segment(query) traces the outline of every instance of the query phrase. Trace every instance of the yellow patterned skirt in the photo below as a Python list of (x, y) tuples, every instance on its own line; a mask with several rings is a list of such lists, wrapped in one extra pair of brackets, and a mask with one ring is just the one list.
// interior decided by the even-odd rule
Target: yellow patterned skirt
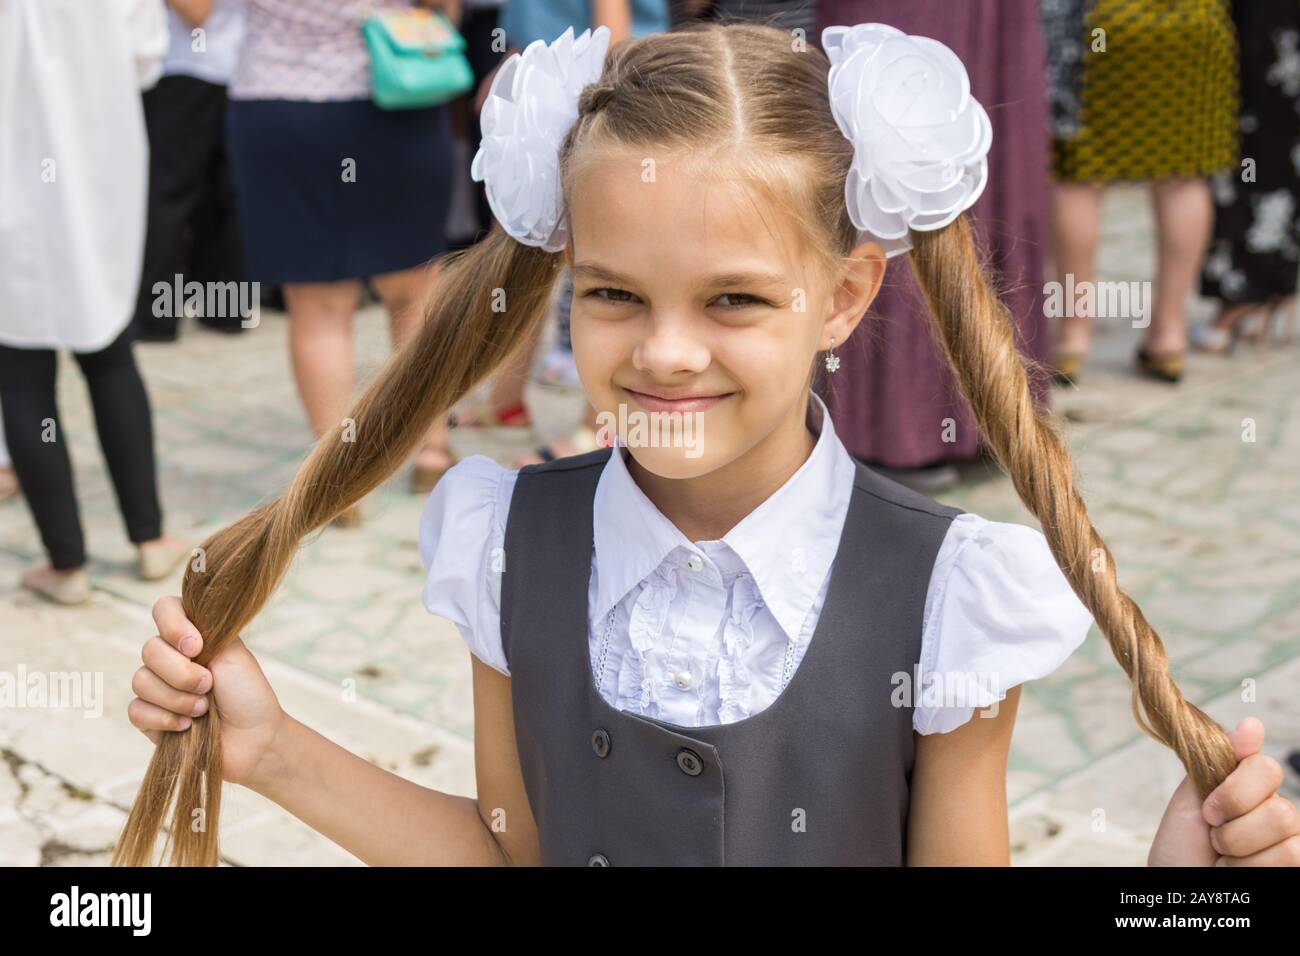
[(1238, 164), (1238, 53), (1228, 0), (1090, 0), (1084, 4), (1078, 135), (1053, 140), (1053, 171), (1058, 179), (1070, 181), (1119, 181), (1207, 175)]

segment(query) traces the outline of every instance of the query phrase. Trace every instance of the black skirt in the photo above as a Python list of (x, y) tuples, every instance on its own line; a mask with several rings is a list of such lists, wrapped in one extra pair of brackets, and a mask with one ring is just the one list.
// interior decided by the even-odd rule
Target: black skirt
[(368, 100), (321, 102), (278, 100), (231, 100), (228, 107), (227, 128), (249, 279), (270, 284), (326, 282), (370, 277), (421, 266), (446, 249), (445, 227), (455, 166), (447, 106), (413, 110), (382, 110)]

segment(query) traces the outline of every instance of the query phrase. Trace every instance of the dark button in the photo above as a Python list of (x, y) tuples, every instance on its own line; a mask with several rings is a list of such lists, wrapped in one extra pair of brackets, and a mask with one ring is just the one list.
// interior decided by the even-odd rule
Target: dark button
[(694, 776), (700, 774), (705, 766), (701, 758), (695, 751), (685, 748), (678, 752), (676, 760), (679, 767), (684, 773)]
[(605, 855), (601, 853), (594, 853), (589, 859), (587, 863), (588, 867), (598, 867), (596, 866), (606, 867), (610, 866), (609, 861)]
[(607, 731), (602, 728), (598, 728), (593, 733), (591, 738), (593, 749), (597, 756), (603, 758), (607, 756), (609, 752), (611, 744), (610, 737)]

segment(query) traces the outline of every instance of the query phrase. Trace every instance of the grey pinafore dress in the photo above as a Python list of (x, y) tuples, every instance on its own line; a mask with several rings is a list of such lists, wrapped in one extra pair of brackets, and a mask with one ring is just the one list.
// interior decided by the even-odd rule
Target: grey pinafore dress
[(903, 865), (913, 748), (911, 697), (899, 692), (900, 681), (913, 682), (920, 654), (924, 603), (936, 555), (954, 516), (962, 514), (859, 464), (823, 610), (806, 653), (783, 692), (764, 710), (731, 724), (688, 727), (621, 711), (603, 700), (590, 665), (587, 601), (593, 554), (593, 496), (611, 448), (520, 469), (508, 514), (501, 602), (501, 636), (509, 669), (519, 758), (544, 865)]

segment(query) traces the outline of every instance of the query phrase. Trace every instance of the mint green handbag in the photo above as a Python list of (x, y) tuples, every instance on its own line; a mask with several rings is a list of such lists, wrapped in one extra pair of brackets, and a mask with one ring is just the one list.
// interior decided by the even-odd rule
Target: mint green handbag
[(422, 9), (404, 9), (373, 13), (363, 20), (361, 28), (370, 54), (373, 100), (379, 107), (392, 110), (428, 107), (442, 103), (470, 89), (474, 82), (473, 72), (464, 52), (465, 40), (442, 14)]

